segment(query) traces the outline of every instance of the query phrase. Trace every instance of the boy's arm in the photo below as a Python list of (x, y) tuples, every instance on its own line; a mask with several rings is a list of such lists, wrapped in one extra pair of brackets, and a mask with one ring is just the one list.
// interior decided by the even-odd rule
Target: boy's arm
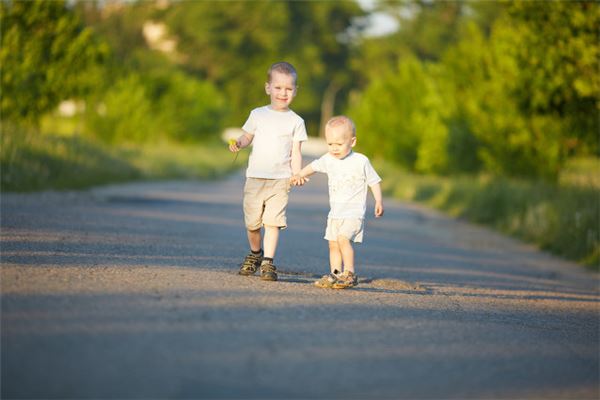
[(384, 213), (384, 208), (383, 204), (381, 187), (379, 182), (377, 183), (370, 186), (370, 187), (375, 200), (375, 207), (374, 214), (375, 212), (375, 217), (381, 217)]
[(293, 141), (292, 144), (291, 167), (292, 171), (292, 175), (296, 175), (302, 168), (302, 155), (301, 150), (302, 142), (300, 141)]

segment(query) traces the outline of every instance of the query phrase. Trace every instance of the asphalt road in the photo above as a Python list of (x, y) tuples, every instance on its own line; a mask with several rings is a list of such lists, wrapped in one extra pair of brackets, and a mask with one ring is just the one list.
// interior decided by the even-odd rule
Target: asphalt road
[(386, 199), (386, 214), (381, 220), (368, 216), (364, 243), (356, 249), (360, 286), (349, 290), (318, 289), (311, 282), (327, 271), (327, 243), (322, 239), (327, 209), (325, 179), (320, 176), (291, 194), (288, 229), (282, 232), (276, 263), (281, 273), (278, 283), (237, 275), (238, 265), (247, 250), (241, 210), (242, 175), (238, 174), (219, 182), (171, 182), (118, 185), (67, 193), (1, 194), (1, 398), (566, 398), (599, 399), (599, 321), (600, 301), (598, 275), (485, 229), (451, 219), (421, 207)]

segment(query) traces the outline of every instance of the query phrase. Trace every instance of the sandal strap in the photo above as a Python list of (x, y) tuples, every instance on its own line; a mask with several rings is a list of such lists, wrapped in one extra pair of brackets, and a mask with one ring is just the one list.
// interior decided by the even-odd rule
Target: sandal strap
[(257, 269), (255, 265), (253, 264), (243, 264), (241, 268), (243, 270), (251, 272), (256, 272)]
[(261, 262), (262, 256), (258, 256), (251, 253), (245, 257), (245, 258), (242, 264), (241, 269), (248, 271), (255, 272), (256, 272), (257, 268), (257, 264)]
[(273, 264), (269, 263), (263, 263), (260, 268), (261, 268), (261, 271), (268, 272), (272, 272), (276, 271), (276, 267)]

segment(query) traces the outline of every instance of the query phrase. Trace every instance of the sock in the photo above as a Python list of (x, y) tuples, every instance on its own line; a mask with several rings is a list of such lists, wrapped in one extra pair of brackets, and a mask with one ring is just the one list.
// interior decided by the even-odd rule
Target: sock
[(255, 255), (261, 255), (263, 254), (263, 250), (261, 249), (258, 251), (253, 251), (251, 248), (251, 253)]
[(263, 262), (270, 262), (272, 265), (273, 261), (273, 258), (268, 257), (264, 257), (263, 260)]

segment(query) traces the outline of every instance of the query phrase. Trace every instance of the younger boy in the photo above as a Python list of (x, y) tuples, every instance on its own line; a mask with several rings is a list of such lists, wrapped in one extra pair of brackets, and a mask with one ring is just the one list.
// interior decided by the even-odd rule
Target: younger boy
[[(253, 110), (242, 128), (246, 132), (228, 147), (230, 151), (237, 152), (253, 143), (253, 148), (249, 159), (244, 190), (243, 210), (250, 250), (240, 267), (239, 274), (248, 276), (253, 274), (260, 268), (261, 279), (269, 281), (277, 281), (276, 267), (273, 263), (279, 236), (279, 230), (286, 228), (286, 210), (290, 188), (290, 177), (302, 168), (301, 142), (308, 139), (303, 119), (293, 112), (289, 107), (297, 91), (297, 73), (294, 67), (286, 62), (277, 62), (268, 69), (268, 79), (265, 85), (266, 94), (270, 96), (270, 104)], [(264, 239), (261, 234), (261, 227), (264, 227)]]
[(381, 179), (377, 174), (366, 156), (352, 151), (356, 143), (356, 134), (355, 127), (351, 119), (345, 116), (337, 116), (328, 121), (325, 128), (325, 134), (329, 152), (314, 161), (292, 177), (292, 184), (297, 185), (302, 185), (307, 177), (315, 172), (322, 172), (328, 174), (328, 180), (330, 203), (330, 210), (324, 239), (329, 240), (330, 268), (331, 273), (324, 276), (314, 283), (319, 287), (340, 289), (352, 287), (357, 285), (354, 262), (354, 251), (351, 242), (362, 243), (366, 207), (367, 185), (371, 188), (375, 201), (375, 217), (381, 217), (384, 212), (380, 183)]

